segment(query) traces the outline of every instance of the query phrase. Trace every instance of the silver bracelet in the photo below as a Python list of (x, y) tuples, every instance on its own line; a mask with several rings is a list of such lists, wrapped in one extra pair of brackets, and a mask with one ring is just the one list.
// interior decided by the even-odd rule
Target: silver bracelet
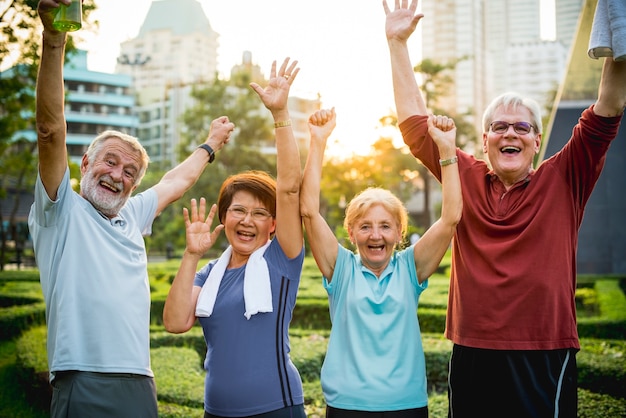
[(453, 164), (458, 162), (458, 157), (456, 156), (453, 157), (445, 160), (440, 159), (439, 162), (442, 167)]

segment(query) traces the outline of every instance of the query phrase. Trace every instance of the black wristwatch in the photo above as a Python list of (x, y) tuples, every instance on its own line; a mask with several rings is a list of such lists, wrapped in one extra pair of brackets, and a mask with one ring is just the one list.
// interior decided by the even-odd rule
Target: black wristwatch
[(215, 153), (214, 151), (208, 144), (204, 143), (198, 146), (198, 148), (204, 149), (209, 155), (209, 159), (208, 163), (212, 163), (214, 161), (215, 157)]

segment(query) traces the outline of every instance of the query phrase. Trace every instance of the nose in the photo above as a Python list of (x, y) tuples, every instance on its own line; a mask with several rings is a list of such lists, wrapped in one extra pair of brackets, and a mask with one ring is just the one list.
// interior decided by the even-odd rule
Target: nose
[(251, 211), (247, 211), (244, 217), (240, 219), (240, 222), (243, 223), (250, 223), (252, 220), (252, 213)]
[(115, 165), (110, 171), (110, 175), (114, 180), (115, 181), (121, 181), (123, 177), (124, 168), (120, 165)]
[(371, 238), (373, 239), (377, 239), (381, 237), (382, 235), (380, 230), (381, 229), (377, 227), (373, 227), (371, 231)]

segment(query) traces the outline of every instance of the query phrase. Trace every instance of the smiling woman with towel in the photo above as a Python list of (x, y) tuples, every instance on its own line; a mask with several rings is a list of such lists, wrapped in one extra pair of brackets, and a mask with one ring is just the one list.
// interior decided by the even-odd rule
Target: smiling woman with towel
[[(203, 197), (199, 203), (192, 199), (190, 210), (184, 209), (187, 245), (180, 266), (166, 301), (163, 316), (165, 327), (170, 333), (188, 332), (198, 317), (207, 343), (204, 417), (305, 417), (302, 383), (298, 371), (290, 360), (288, 329), (296, 299), (304, 257), (302, 228), (299, 210), (299, 194), (301, 175), (299, 152), (291, 127), (287, 105), (289, 89), (299, 70), (296, 61), (285, 60), (278, 71), (273, 63), (268, 86), (264, 89), (254, 83), (250, 84), (273, 115), (277, 148), (277, 181), (264, 172), (250, 171), (231, 176), (222, 184), (217, 205), (213, 205), (206, 217), (206, 202)], [(220, 258), (197, 270), (201, 258), (213, 245), (223, 229), (230, 244)], [(211, 232), (211, 226), (216, 212), (221, 223)]]

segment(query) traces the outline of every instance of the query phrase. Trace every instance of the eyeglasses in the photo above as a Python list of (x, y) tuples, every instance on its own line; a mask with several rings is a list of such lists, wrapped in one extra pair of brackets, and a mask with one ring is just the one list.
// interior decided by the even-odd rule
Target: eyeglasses
[(233, 218), (238, 219), (244, 219), (249, 213), (252, 219), (256, 221), (264, 221), (268, 219), (273, 216), (271, 213), (264, 209), (259, 208), (250, 210), (250, 211), (246, 208), (242, 206), (231, 206), (228, 210)]
[(527, 122), (522, 121), (520, 122), (510, 123), (503, 121), (495, 121), (490, 124), (491, 131), (498, 134), (502, 134), (508, 131), (509, 127), (513, 126), (514, 131), (518, 134), (522, 135), (530, 133), (530, 132), (534, 127), (533, 125)]

